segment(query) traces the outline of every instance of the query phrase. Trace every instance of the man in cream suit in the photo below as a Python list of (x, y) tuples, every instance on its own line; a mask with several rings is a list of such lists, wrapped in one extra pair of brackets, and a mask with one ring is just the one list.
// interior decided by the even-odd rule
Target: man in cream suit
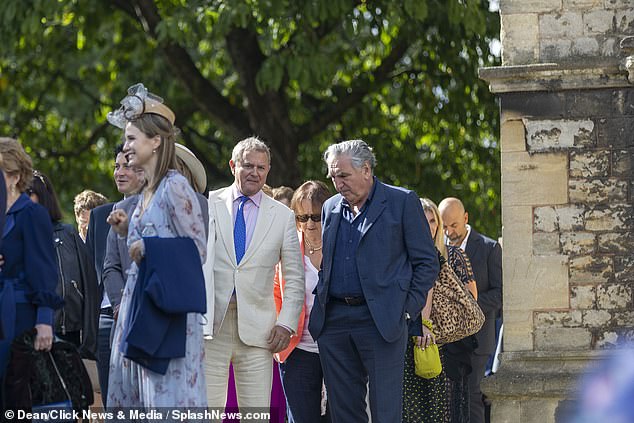
[[(297, 325), (304, 300), (304, 273), (294, 215), (287, 207), (261, 192), (270, 168), (270, 149), (258, 138), (248, 138), (235, 145), (229, 165), (236, 181), (231, 186), (211, 192), (209, 196), (209, 228), (208, 257), (204, 267), (207, 288), (208, 306), (205, 348), (205, 371), (209, 407), (224, 407), (226, 400), (229, 364), (233, 363), (239, 407), (269, 407), (272, 378), (272, 354), (280, 351), (287, 347)], [(281, 311), (277, 316), (273, 293), (274, 268), (279, 261), (286, 280)]]

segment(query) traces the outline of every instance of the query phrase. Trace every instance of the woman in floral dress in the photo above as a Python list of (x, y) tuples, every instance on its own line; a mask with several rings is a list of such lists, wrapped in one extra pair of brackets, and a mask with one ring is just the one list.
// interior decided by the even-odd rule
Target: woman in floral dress
[(121, 102), (122, 108), (108, 115), (108, 119), (112, 124), (125, 129), (125, 152), (130, 165), (144, 169), (147, 184), (139, 195), (137, 206), (129, 218), (123, 210), (114, 210), (107, 219), (119, 236), (126, 236), (130, 254), (134, 261), (129, 269), (116, 324), (111, 358), (107, 406), (112, 409), (127, 407), (207, 407), (203, 365), (204, 354), (203, 349), (202, 314), (187, 313), (185, 357), (171, 359), (165, 374), (156, 373), (124, 357), (122, 349), (125, 343), (124, 335), (128, 324), (130, 306), (134, 299), (139, 264), (145, 252), (142, 237), (155, 236), (161, 238), (190, 237), (194, 242), (200, 255), (201, 267), (206, 257), (206, 240), (204, 223), (199, 201), (185, 178), (175, 170), (175, 139), (174, 114), (160, 99), (148, 92), (142, 84), (137, 84), (128, 90), (129, 95)]

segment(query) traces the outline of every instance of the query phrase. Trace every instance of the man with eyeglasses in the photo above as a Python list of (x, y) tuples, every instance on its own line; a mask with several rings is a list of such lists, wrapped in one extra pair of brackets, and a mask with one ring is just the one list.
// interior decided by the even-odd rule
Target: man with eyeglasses
[[(304, 301), (304, 273), (294, 215), (287, 207), (262, 193), (270, 167), (270, 149), (258, 138), (246, 138), (234, 147), (229, 165), (234, 176), (234, 183), (230, 186), (209, 193), (209, 227), (208, 258), (203, 267), (207, 288), (207, 317), (205, 349), (205, 374), (209, 407), (224, 407), (227, 394), (229, 364), (233, 364), (239, 408), (269, 408), (272, 382), (273, 354), (286, 348), (296, 330)], [(279, 262), (286, 281), (283, 297), (283, 304), (278, 317), (273, 294), (275, 267)]]
[(374, 175), (376, 159), (371, 148), (363, 140), (351, 140), (331, 145), (324, 154), (329, 176), (338, 194), (327, 200), (323, 205), (322, 266), (309, 322), (310, 333), (318, 344), (328, 395), (328, 400), (333, 422), (360, 423), (368, 421), (365, 398), (368, 384), (371, 416), (374, 423), (401, 422), (404, 361), (408, 335), (422, 336), (420, 313), (439, 272), (439, 262), (426, 218), (417, 194), (412, 191), (382, 183)]

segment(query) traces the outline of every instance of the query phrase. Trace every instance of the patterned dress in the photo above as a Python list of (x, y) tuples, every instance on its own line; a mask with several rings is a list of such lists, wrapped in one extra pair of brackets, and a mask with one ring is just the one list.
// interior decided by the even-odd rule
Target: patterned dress
[[(107, 408), (140, 407), (207, 407), (203, 362), (204, 358), (202, 320), (202, 315), (191, 313), (187, 315), (186, 338), (186, 357), (171, 360), (165, 375), (153, 372), (125, 358), (121, 353), (122, 337), (128, 318), (128, 313), (137, 279), (138, 269), (134, 261), (128, 272), (127, 281), (124, 289), (114, 335), (111, 358), (107, 404)], [(127, 244), (129, 246), (143, 236), (157, 236), (166, 238), (181, 237), (189, 237), (193, 239), (199, 251), (202, 264), (206, 256), (206, 240), (204, 223), (199, 201), (185, 178), (174, 170), (170, 170), (160, 183), (146, 210), (141, 209), (143, 201), (139, 201), (130, 219)]]
[[(446, 349), (450, 344), (439, 347), (440, 357), (442, 365), (442, 372), (437, 377), (430, 379), (421, 378), (415, 374), (413, 352), (414, 344), (411, 336), (409, 337), (406, 351), (405, 360), (403, 395), (403, 423), (419, 423), (468, 422), (469, 417), (468, 408), (468, 395), (467, 372), (462, 379), (456, 381), (449, 376), (455, 373), (453, 368), (447, 368), (448, 364)], [(466, 283), (474, 278), (469, 260), (464, 252), (459, 247), (447, 246), (448, 254), (448, 263), (462, 282)], [(463, 412), (466, 404), (466, 414)], [(451, 366), (455, 365), (452, 360)], [(452, 344), (463, 342), (461, 341)]]

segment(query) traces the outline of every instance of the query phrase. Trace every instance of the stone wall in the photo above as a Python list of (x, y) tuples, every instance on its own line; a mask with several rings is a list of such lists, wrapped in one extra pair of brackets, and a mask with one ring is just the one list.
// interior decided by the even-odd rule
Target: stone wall
[(503, 54), (503, 66), (481, 70), (481, 77), (490, 82), (491, 90), (499, 96), (501, 108), (501, 148), (502, 180), (504, 349), (499, 372), (483, 382), (483, 390), (493, 401), (491, 422), (561, 422), (574, 401), (579, 377), (596, 363), (634, 338), (634, 88), (628, 80), (626, 56), (634, 52), (621, 49), (623, 38), (634, 35), (634, 0), (500, 0)]
[(570, 61), (577, 61), (583, 58), (595, 59), (603, 57), (616, 57), (620, 54), (619, 43), (625, 35), (632, 35), (634, 24), (633, 4), (631, 0), (500, 0), (501, 24), (501, 38), (503, 46), (503, 65), (519, 65), (539, 63), (562, 63)]

